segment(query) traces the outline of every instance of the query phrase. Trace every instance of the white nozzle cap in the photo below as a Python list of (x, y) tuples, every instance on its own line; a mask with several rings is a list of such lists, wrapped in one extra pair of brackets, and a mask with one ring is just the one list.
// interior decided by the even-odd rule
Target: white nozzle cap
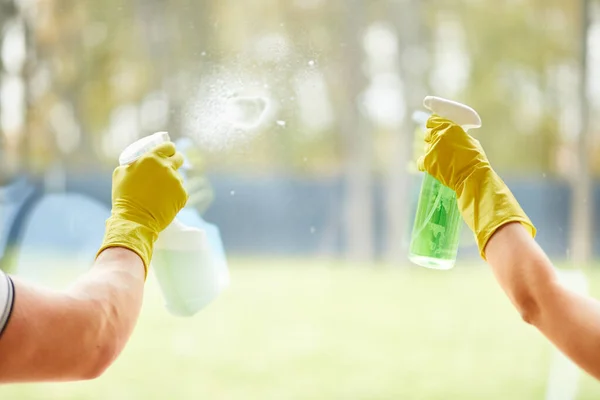
[(130, 164), (134, 162), (146, 153), (161, 144), (170, 141), (170, 138), (167, 132), (157, 132), (153, 134), (145, 137), (133, 143), (123, 150), (119, 158), (119, 163), (121, 166)]
[(426, 96), (423, 102), (423, 106), (435, 114), (448, 119), (461, 126), (465, 130), (480, 128), (482, 124), (481, 118), (475, 110), (468, 106), (454, 101), (434, 96)]

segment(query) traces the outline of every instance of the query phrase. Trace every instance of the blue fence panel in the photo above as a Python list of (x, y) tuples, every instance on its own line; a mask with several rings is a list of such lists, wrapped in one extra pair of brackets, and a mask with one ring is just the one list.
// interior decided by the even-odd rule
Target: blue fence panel
[[(297, 178), (278, 176), (260, 178), (229, 175), (215, 175), (210, 177), (216, 193), (216, 200), (204, 217), (220, 227), (228, 252), (243, 254), (296, 255), (313, 255), (317, 254), (340, 255), (344, 249), (343, 235), (345, 214), (343, 200), (344, 182), (342, 178), (321, 179)], [(506, 179), (507, 183), (538, 229), (537, 240), (550, 256), (560, 258), (568, 254), (571, 198), (569, 186), (563, 181), (533, 177), (529, 178)], [(69, 176), (68, 186), (73, 190), (91, 195), (110, 205), (110, 173), (99, 173), (92, 176)], [(384, 251), (385, 225), (385, 195), (381, 182), (375, 182), (373, 189), (374, 238), (379, 255)], [(414, 176), (408, 194), (410, 211), (406, 227), (407, 241), (398, 244), (406, 249), (420, 187), (420, 176)], [(594, 252), (600, 257), (600, 213), (594, 213)], [(460, 253), (463, 257), (477, 256), (477, 250), (473, 240), (466, 240), (469, 244), (462, 246)], [(600, 185), (596, 185), (594, 191), (594, 210), (600, 210)], [(465, 237), (469, 239), (469, 233), (465, 231)]]

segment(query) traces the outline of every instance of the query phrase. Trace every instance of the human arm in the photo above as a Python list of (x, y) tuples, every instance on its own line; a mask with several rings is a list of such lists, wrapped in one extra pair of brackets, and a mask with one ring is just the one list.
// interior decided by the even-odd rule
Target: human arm
[(12, 313), (0, 340), (0, 383), (46, 381), (65, 381), (91, 379), (101, 375), (120, 353), (130, 336), (137, 320), (142, 303), (144, 283), (144, 267), (141, 258), (130, 250), (122, 248), (111, 248), (101, 253), (90, 270), (65, 291), (56, 291), (32, 285), (13, 277), (15, 297)]
[(426, 155), (419, 160), (419, 167), (456, 191), (459, 208), (466, 222), (475, 234), (482, 257), (488, 261), (498, 282), (525, 321), (533, 325), (567, 356), (596, 378), (600, 379), (600, 302), (573, 292), (561, 285), (549, 259), (533, 238), (535, 234), (535, 228), (508, 188), (491, 167), (485, 154), (479, 143), (450, 121), (434, 116), (428, 122), (429, 131), (426, 137)]
[(171, 143), (160, 146), (130, 166), (117, 168), (113, 177), (113, 205), (111, 215), (107, 221), (105, 236), (93, 267), (67, 290), (59, 292), (33, 286), (14, 278), (14, 302), (11, 315), (0, 338), (0, 382), (56, 381), (90, 379), (99, 375), (115, 360), (129, 338), (137, 319), (142, 301), (144, 281), (152, 254), (153, 244), (159, 234), (172, 220), (188, 199), (181, 178), (176, 171), (184, 161)]
[(485, 250), (486, 256), (497, 280), (525, 321), (535, 327), (569, 358), (595, 378), (600, 380), (600, 302), (596, 299), (578, 294), (562, 285), (559, 280), (551, 262), (540, 247), (520, 224), (510, 223), (499, 228), (489, 241)]

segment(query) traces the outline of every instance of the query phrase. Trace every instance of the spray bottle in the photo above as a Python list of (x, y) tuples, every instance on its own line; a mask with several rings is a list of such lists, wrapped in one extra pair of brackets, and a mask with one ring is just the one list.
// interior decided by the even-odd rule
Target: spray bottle
[[(420, 266), (436, 269), (450, 269), (454, 266), (457, 255), (461, 228), (463, 223), (457, 204), (456, 192), (445, 186), (429, 174), (425, 173), (422, 184), (411, 239), (409, 254), (410, 261)], [(432, 96), (428, 96), (423, 100), (424, 107), (433, 113), (457, 123), (466, 131), (481, 127), (481, 120), (476, 111), (466, 105), (442, 98)]]
[[(209, 237), (206, 230), (186, 225), (179, 219), (180, 215), (192, 212), (184, 208), (177, 217), (159, 236), (155, 244), (154, 254), (151, 264), (166, 303), (166, 307), (171, 314), (179, 316), (191, 316), (195, 314), (215, 299), (218, 295), (229, 283), (229, 277), (226, 264), (221, 256), (222, 248), (211, 249)], [(144, 154), (161, 144), (171, 140), (167, 132), (158, 132), (141, 139), (128, 146), (122, 153), (119, 158), (120, 165), (127, 165), (133, 163)]]

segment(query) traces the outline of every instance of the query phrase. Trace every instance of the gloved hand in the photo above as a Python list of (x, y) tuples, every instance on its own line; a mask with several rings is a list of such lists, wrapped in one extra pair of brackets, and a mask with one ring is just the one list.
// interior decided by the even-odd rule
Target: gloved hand
[(106, 223), (106, 229), (103, 242), (97, 256), (108, 247), (122, 247), (132, 250), (140, 256), (144, 264), (146, 276), (153, 251), (153, 246), (160, 232), (166, 228), (174, 219), (180, 210), (185, 206), (188, 196), (184, 188), (181, 176), (177, 171), (184, 162), (182, 154), (177, 152), (174, 143), (163, 143), (137, 160), (132, 164), (116, 168), (113, 175), (112, 204), (112, 212)]
[(491, 167), (486, 155), (478, 141), (469, 135), (459, 126), (448, 120), (434, 114), (427, 122), (427, 133), (425, 139), (425, 155), (419, 159), (418, 166), (421, 171), (425, 171), (456, 192), (459, 210), (467, 224), (475, 234), (481, 256), (485, 260), (485, 247), (488, 241), (497, 229), (510, 222), (519, 222), (535, 237), (536, 229), (506, 185)]

